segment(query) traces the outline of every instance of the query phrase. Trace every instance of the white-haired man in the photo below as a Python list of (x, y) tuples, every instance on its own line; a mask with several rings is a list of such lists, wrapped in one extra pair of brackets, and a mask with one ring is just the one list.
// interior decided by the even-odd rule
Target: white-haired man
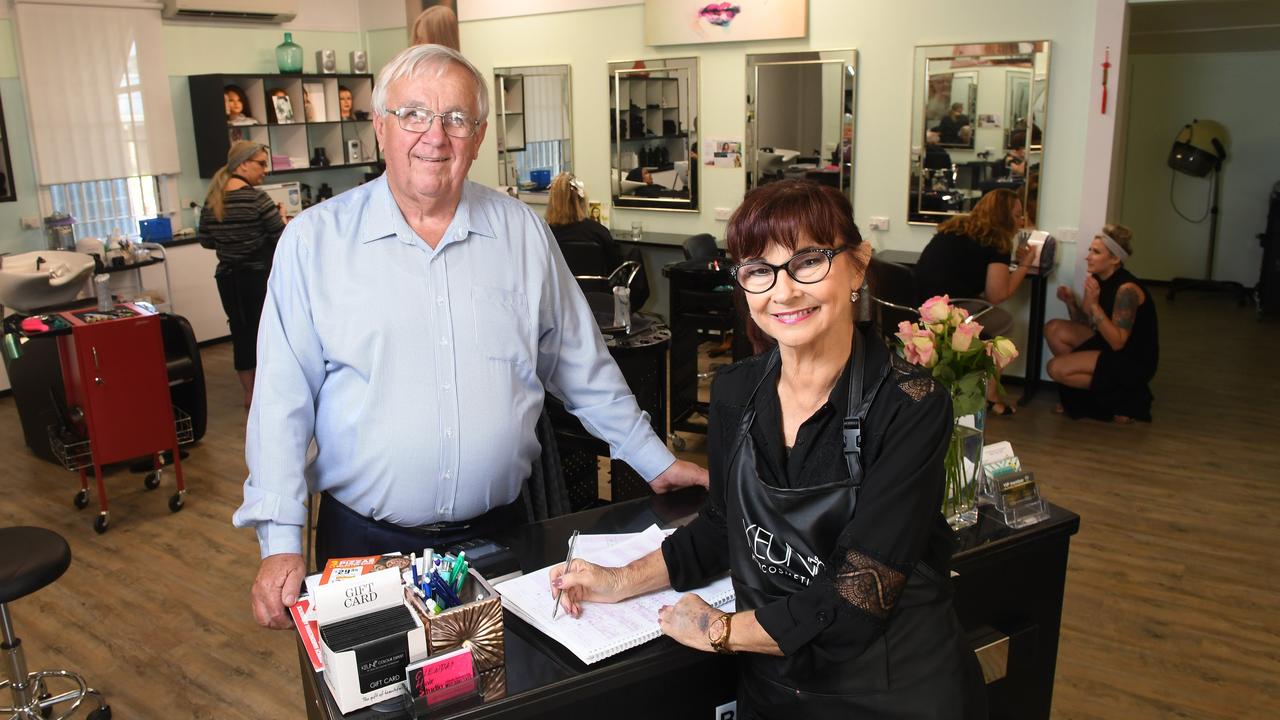
[[(442, 46), (420, 45), (403, 51), (381, 71), (374, 89), (375, 132), (386, 162), (385, 175), (300, 214), (280, 238), (260, 328), (258, 380), (245, 439), (249, 474), (234, 524), (257, 529), (263, 559), (252, 590), (254, 616), (264, 627), (289, 628), (287, 608), (296, 599), (305, 570), (300, 544), (308, 484), (322, 494), (316, 538), (316, 560), (451, 544), (524, 519), (516, 500), (540, 448), (533, 432), (548, 389), (658, 491), (707, 482), (706, 470), (673, 457), (653, 431), (599, 337), (591, 312), (545, 223), (519, 201), (465, 180), (487, 128), (488, 96), (484, 77), (458, 53)], [(319, 451), (309, 468), (304, 457), (313, 438)]]

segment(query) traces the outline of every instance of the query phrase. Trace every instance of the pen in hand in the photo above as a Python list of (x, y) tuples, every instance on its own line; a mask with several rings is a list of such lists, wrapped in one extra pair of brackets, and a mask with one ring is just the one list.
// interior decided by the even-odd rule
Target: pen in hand
[[(569, 539), (567, 556), (565, 563), (565, 572), (570, 571), (570, 565), (573, 559), (574, 546), (579, 533), (576, 529)], [(561, 597), (563, 593), (563, 586), (557, 592), (555, 598), (555, 606), (553, 609), (552, 619), (554, 620), (558, 612), (560, 605)]]

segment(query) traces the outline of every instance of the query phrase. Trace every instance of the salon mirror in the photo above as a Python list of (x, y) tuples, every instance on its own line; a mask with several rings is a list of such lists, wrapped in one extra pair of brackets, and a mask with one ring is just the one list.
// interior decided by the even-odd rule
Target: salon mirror
[(803, 179), (833, 186), (848, 194), (852, 203), (854, 112), (856, 92), (856, 50), (835, 50), (827, 51), (747, 55), (746, 151), (746, 190), (781, 179)]
[(1048, 93), (1049, 41), (1019, 42), (916, 47), (908, 219), (909, 223), (938, 224), (955, 215), (969, 212), (985, 193), (998, 188), (1012, 189), (1021, 196), (1029, 228), (1036, 225)]
[(496, 132), (500, 183), (526, 202), (546, 204), (551, 180), (562, 172), (573, 172), (571, 74), (568, 65), (498, 68), (494, 69), (494, 124)]
[(614, 207), (693, 211), (698, 209), (697, 101), (698, 95), (698, 58), (688, 57), (610, 63), (610, 93), (611, 193)]

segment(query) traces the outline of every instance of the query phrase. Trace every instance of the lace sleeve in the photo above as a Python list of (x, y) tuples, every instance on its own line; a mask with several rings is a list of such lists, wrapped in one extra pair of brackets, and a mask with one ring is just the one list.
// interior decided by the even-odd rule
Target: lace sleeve
[(834, 573), (834, 583), (836, 591), (846, 602), (880, 620), (885, 620), (896, 604), (906, 584), (907, 575), (856, 550), (848, 550), (840, 566)]

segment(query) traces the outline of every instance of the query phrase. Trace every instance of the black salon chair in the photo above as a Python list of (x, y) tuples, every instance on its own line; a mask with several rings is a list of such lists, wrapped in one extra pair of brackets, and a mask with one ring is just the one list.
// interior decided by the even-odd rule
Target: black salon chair
[(722, 257), (714, 236), (706, 232), (688, 237), (682, 244), (683, 253), (686, 260), (714, 260)]
[(570, 513), (570, 501), (556, 435), (556, 431), (545, 407), (537, 423), (535, 434), (541, 448), (540, 456), (533, 464), (530, 476), (526, 481), (521, 494), (521, 498), (530, 522), (536, 522)]
[(917, 290), (912, 270), (906, 266), (881, 260), (872, 255), (866, 277), (867, 293), (871, 302), (870, 311), (871, 319), (884, 338), (892, 339), (899, 323), (903, 321), (914, 322), (920, 318), (915, 306), (917, 302)]
[(609, 267), (604, 249), (600, 244), (593, 242), (565, 242), (560, 244), (561, 251), (571, 272), (576, 276), (607, 276), (614, 268)]
[[(70, 717), (91, 695), (99, 706), (88, 715), (89, 720), (109, 720), (112, 712), (99, 691), (88, 686), (80, 675), (64, 670), (28, 672), (20, 639), (16, 636), (9, 610), (9, 603), (27, 596), (56, 581), (70, 567), (71, 555), (69, 545), (60, 535), (47, 529), (32, 527), (10, 527), (0, 529), (0, 614), (0, 651), (5, 657), (5, 679), (0, 680), (0, 691), (7, 687), (13, 698), (13, 706), (0, 706), (0, 714), (10, 714), (11, 720), (39, 720), (52, 716), (56, 706), (71, 703), (58, 717)], [(49, 690), (49, 679), (63, 678), (79, 687), (54, 695)]]

